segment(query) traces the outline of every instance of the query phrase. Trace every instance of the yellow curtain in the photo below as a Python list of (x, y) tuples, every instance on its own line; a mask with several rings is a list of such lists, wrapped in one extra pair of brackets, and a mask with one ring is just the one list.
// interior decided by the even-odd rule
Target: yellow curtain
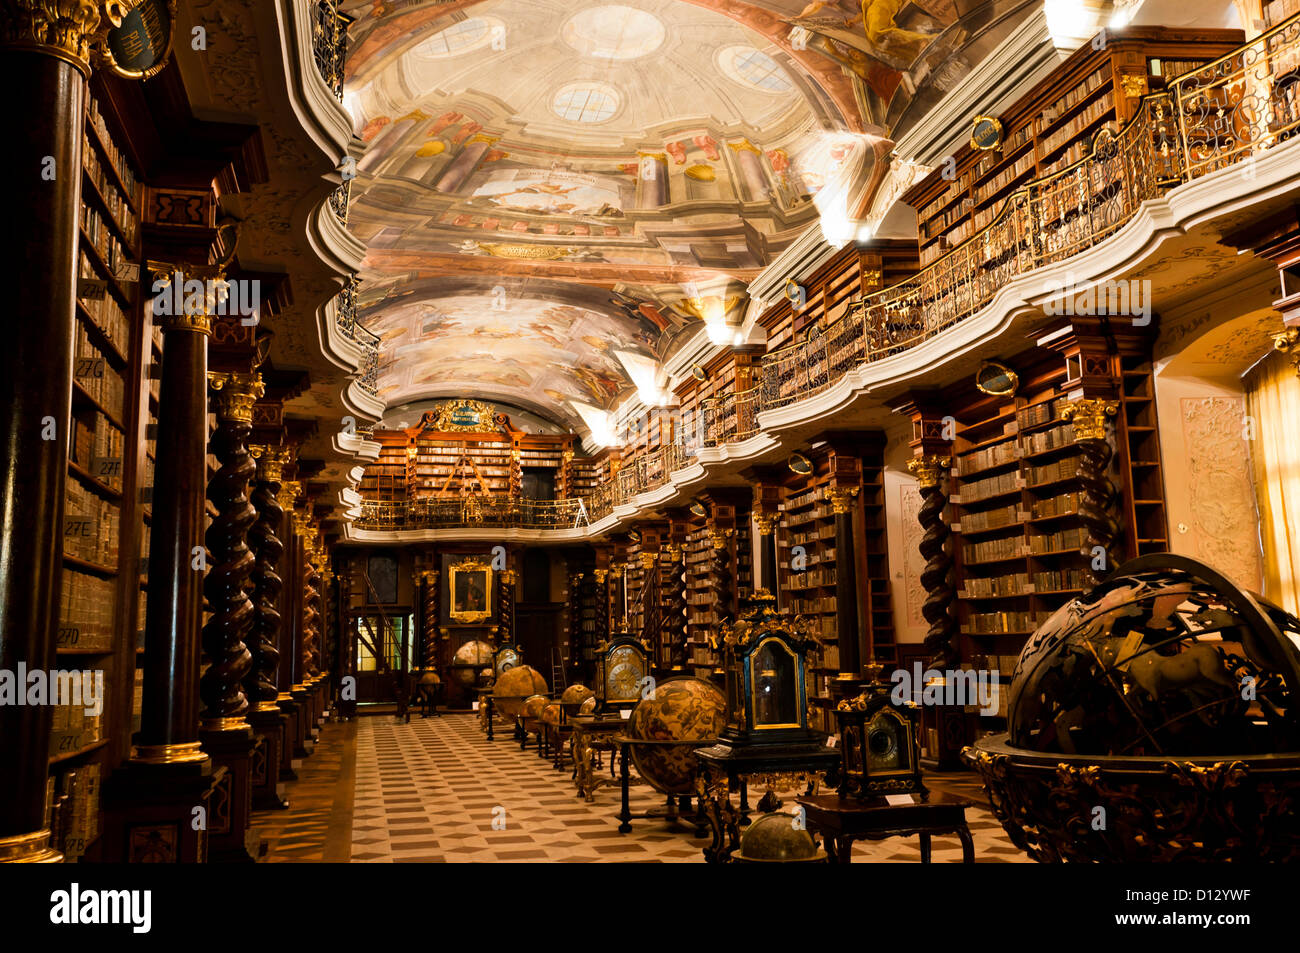
[(1260, 514), (1262, 547), (1265, 565), (1265, 596), (1293, 614), (1300, 614), (1300, 375), (1285, 353), (1275, 352), (1252, 369), (1245, 378), (1247, 409), (1257, 430), (1252, 450), (1256, 492)]

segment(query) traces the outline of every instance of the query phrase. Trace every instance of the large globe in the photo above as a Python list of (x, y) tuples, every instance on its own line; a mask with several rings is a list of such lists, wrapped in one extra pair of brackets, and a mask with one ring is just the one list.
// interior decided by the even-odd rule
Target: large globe
[(581, 684), (575, 684), (565, 688), (560, 697), (560, 703), (564, 709), (565, 713), (571, 716), (580, 713), (581, 706), (589, 699), (594, 698), (594, 691)]
[(543, 710), (550, 702), (544, 695), (532, 695), (523, 702), (522, 713), (524, 717), (535, 720), (540, 718)]
[(513, 719), (520, 711), (523, 701), (530, 696), (547, 693), (548, 687), (546, 681), (536, 670), (526, 665), (518, 665), (503, 672), (498, 676), (493, 688), (494, 708), (507, 718)]
[(754, 821), (741, 838), (739, 855), (734, 858), (739, 861), (755, 863), (774, 862), (814, 862), (826, 860), (826, 855), (820, 852), (810, 833), (797, 823), (797, 815), (777, 812), (763, 815)]
[(491, 644), (481, 641), (469, 641), (459, 647), (453, 657), (450, 669), (451, 676), (459, 684), (468, 688), (474, 684), (477, 672), (482, 666), (491, 664), (494, 650)]
[[(721, 691), (710, 683), (691, 677), (675, 677), (657, 683), (652, 697), (642, 699), (631, 712), (627, 728), (627, 736), (635, 742), (629, 748), (638, 772), (661, 793), (675, 795), (692, 794), (696, 763), (693, 752), (698, 748), (714, 742), (725, 725), (725, 699)], [(660, 742), (677, 741), (684, 744), (636, 744), (635, 740)]]
[(1293, 709), (1300, 686), (1300, 622), (1260, 597), (1247, 594), (1204, 565), (1181, 557), (1164, 555), (1132, 561), (1113, 578), (1059, 609), (1032, 636), (1020, 654), (1008, 701), (1009, 744), (1034, 751), (1100, 755), (1224, 755), (1300, 750), (1300, 722)]

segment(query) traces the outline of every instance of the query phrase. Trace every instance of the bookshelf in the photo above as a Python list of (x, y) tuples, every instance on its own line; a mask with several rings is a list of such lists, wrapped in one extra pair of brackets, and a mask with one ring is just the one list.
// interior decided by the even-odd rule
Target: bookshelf
[(103, 675), (100, 712), (87, 714), (85, 704), (56, 705), (52, 717), (45, 819), (52, 832), (52, 844), (70, 861), (96, 858), (101, 825), (100, 785), (108, 770), (126, 756), (138, 717), (138, 659), (147, 573), (149, 506), (153, 467), (158, 385), (152, 369), (162, 350), (139, 291), (141, 250), (141, 185), (113, 130), (116, 122), (95, 91), (88, 96), (83, 131), (72, 386), (70, 397), (69, 446), (62, 532), (62, 573), (56, 642), (57, 668)]
[(689, 528), (683, 552), (686, 592), (687, 665), (696, 677), (708, 679), (719, 662), (708, 640), (716, 633), (719, 620), (715, 587), (715, 555), (709, 526), (701, 520)]
[[(1240, 31), (1220, 30), (1189, 31), (1136, 27), (1109, 32), (1102, 50), (1086, 43), (1000, 116), (1003, 137), (1000, 149), (984, 151), (966, 145), (903, 195), (903, 201), (917, 210), (920, 264), (926, 267), (994, 221), (1012, 193), (1032, 181), (1061, 171), (1085, 156), (1096, 133), (1106, 126), (1118, 129), (1133, 115), (1143, 93), (1161, 88), (1174, 76), (1219, 57), (1237, 47), (1245, 39)], [(980, 250), (985, 267), (996, 265), (1007, 249), (987, 248)]]

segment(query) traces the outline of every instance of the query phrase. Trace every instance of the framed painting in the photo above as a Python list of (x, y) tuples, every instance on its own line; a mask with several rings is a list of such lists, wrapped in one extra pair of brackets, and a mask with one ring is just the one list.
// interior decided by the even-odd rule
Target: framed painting
[(449, 596), (449, 620), (455, 623), (470, 624), (491, 621), (495, 610), (493, 595), (493, 571), (489, 562), (482, 558), (475, 557), (454, 563), (449, 568), (448, 576)]

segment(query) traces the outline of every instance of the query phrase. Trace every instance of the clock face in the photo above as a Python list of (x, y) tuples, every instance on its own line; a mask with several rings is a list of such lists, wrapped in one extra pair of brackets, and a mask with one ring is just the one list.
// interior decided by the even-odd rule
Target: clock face
[(900, 740), (898, 734), (898, 726), (891, 720), (876, 717), (867, 728), (867, 744), (868, 772), (874, 772), (900, 768)]
[(637, 696), (642, 678), (642, 667), (636, 653), (628, 649), (613, 653), (606, 683), (608, 695), (614, 699), (633, 699)]

